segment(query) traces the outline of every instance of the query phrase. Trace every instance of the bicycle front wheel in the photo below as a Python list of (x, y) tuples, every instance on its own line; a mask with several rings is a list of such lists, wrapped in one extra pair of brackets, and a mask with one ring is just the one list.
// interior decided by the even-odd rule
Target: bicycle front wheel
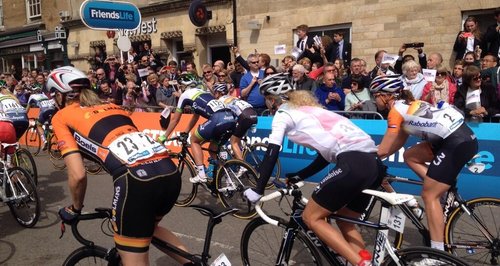
[(251, 202), (247, 200), (243, 193), (247, 188), (254, 187), (257, 182), (257, 174), (253, 168), (247, 163), (243, 161), (234, 159), (225, 162), (220, 168), (217, 173), (215, 183), (216, 181), (216, 188), (218, 192), (218, 196), (222, 204), (227, 208), (236, 208), (240, 210), (232, 215), (242, 219), (249, 219), (256, 215), (255, 209)]
[(41, 136), (37, 129), (37, 128), (36, 124), (35, 126), (31, 126), (26, 130), (25, 135), (25, 146), (23, 146), (35, 156), (39, 154), (41, 147)]
[(85, 265), (108, 265), (107, 256), (107, 251), (104, 247), (97, 246), (89, 247), (85, 246), (77, 249), (70, 254), (66, 259), (63, 264), (64, 266)]
[(184, 159), (180, 159), (174, 154), (170, 154), (171, 158), (175, 160), (179, 160), (178, 163), (178, 170), (181, 175), (182, 184), (180, 193), (176, 201), (175, 205), (181, 207), (189, 206), (193, 202), (196, 197), (197, 193), (197, 188), (198, 184), (194, 184), (189, 181), (189, 178), (196, 176), (197, 173), (194, 167)]
[[(471, 265), (498, 265), (499, 262), (498, 257), (500, 253), (500, 199), (494, 198), (478, 198), (467, 201), (466, 205), (470, 211), (470, 215), (461, 208), (457, 208), (453, 211), (445, 228), (445, 239), (449, 252), (461, 258)], [(487, 232), (482, 232), (480, 224), (484, 226)], [(485, 236), (489, 234), (492, 238), (491, 241)]]
[(56, 136), (57, 135), (52, 134), (49, 140), (48, 145), (48, 151), (50, 156), (50, 160), (55, 168), (59, 170), (63, 170), (66, 166), (61, 153), (58, 147), (58, 140)]
[[(258, 173), (261, 165), (268, 146), (266, 143), (253, 143), (249, 148), (244, 150), (243, 157), (244, 161), (249, 163)], [(276, 179), (280, 177), (281, 165), (280, 160), (278, 159), (274, 168), (273, 169), (271, 176), (265, 189), (269, 189), (273, 187), (272, 180)]]
[(34, 226), (37, 222), (40, 216), (40, 201), (36, 190), (36, 186), (33, 181), (29, 173), (25, 170), (19, 167), (12, 167), (8, 173), (10, 178), (7, 179), (6, 190), (6, 195), (8, 199), (7, 204), (16, 221), (21, 225), (29, 228)]
[(29, 151), (29, 150), (22, 148), (20, 148), (16, 150), (13, 162), (14, 162), (14, 165), (22, 168), (28, 172), (31, 176), (36, 186), (37, 184), (38, 186), (38, 178), (37, 167), (34, 159), (32, 155)]
[(397, 262), (393, 260), (390, 256), (387, 256), (382, 264), (382, 265), (386, 266), (401, 265), (430, 265), (463, 266), (467, 266), (468, 264), (460, 259), (449, 254), (443, 251), (438, 250), (426, 247), (417, 247), (413, 248), (409, 248), (397, 250), (396, 253), (399, 261)]
[[(240, 244), (240, 252), (243, 265), (260, 266), (275, 265), (278, 258), (286, 254), (279, 254), (281, 243), (284, 238), (285, 228), (280, 227), (269, 224), (259, 217), (249, 222), (244, 229)], [(323, 265), (319, 253), (311, 242), (307, 238), (302, 231), (299, 231), (292, 242), (292, 247), (289, 248), (290, 252), (288, 258), (284, 258), (280, 265)], [(279, 218), (271, 216), (273, 219), (282, 220)]]

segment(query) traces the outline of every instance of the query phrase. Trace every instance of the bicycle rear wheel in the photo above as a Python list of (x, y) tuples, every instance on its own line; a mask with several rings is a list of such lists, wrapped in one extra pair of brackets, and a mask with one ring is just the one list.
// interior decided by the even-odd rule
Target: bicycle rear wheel
[(77, 249), (70, 254), (66, 259), (63, 264), (64, 266), (85, 265), (108, 265), (107, 255), (107, 251), (104, 247), (96, 246), (90, 247), (84, 246)]
[(63, 170), (66, 166), (61, 153), (58, 147), (58, 140), (56, 136), (57, 135), (52, 134), (49, 140), (48, 145), (48, 151), (50, 156), (50, 160), (55, 168), (59, 170)]
[[(461, 258), (471, 265), (499, 265), (500, 245), (500, 199), (494, 198), (477, 198), (467, 201), (466, 204), (470, 211), (470, 215), (460, 208), (455, 209), (450, 216), (445, 228), (445, 239), (449, 252)], [(481, 223), (493, 237), (492, 242), (489, 241), (483, 233), (479, 229)]]
[[(274, 265), (279, 255), (281, 243), (284, 237), (285, 228), (272, 225), (265, 222), (262, 218), (258, 217), (249, 222), (244, 229), (240, 244), (240, 252), (243, 265), (260, 266)], [(307, 238), (302, 231), (299, 231), (295, 237), (290, 252), (286, 265), (322, 265), (322, 261), (318, 252), (314, 246)], [(271, 217), (277, 221), (282, 219), (272, 216)]]
[[(189, 178), (195, 176), (197, 172), (192, 165), (184, 160), (180, 160), (178, 163), (178, 170), (181, 175), (182, 184), (180, 193), (176, 201), (175, 205), (181, 207), (189, 206), (193, 202), (196, 197), (197, 193), (197, 188), (198, 184), (194, 184), (189, 181)], [(176, 154), (170, 154), (171, 158), (175, 160), (179, 160)]]
[(242, 219), (248, 219), (254, 217), (256, 214), (255, 208), (251, 202), (247, 200), (243, 193), (247, 188), (254, 187), (257, 181), (258, 176), (254, 169), (247, 163), (243, 161), (234, 159), (225, 162), (218, 171), (215, 180), (219, 198), (224, 207), (229, 208), (236, 208), (240, 210), (232, 215)]
[(102, 169), (102, 165), (96, 161), (84, 158), (85, 159), (83, 159), (86, 172), (89, 174), (97, 175)]
[[(256, 172), (259, 172), (259, 169), (262, 162), (268, 146), (266, 143), (253, 143), (248, 149), (244, 149), (243, 157), (244, 161), (250, 164), (254, 168)], [(271, 176), (265, 189), (269, 189), (273, 187), (272, 180), (276, 179), (280, 177), (281, 165), (280, 160), (278, 159), (274, 168), (273, 169)]]
[[(396, 254), (399, 259), (399, 265), (431, 265), (436, 266), (440, 265), (453, 266), (467, 266), (468, 264), (460, 259), (449, 254), (443, 251), (438, 250), (426, 247), (417, 247), (413, 248), (409, 248), (397, 250)], [(398, 265), (390, 256), (386, 256), (382, 265), (389, 266)]]
[(31, 176), (36, 186), (37, 184), (38, 186), (38, 176), (37, 167), (34, 159), (32, 155), (29, 151), (29, 150), (22, 148), (18, 148), (15, 153), (14, 159), (13, 161), (14, 165), (22, 168), (26, 170)]
[(34, 155), (34, 156), (38, 155), (41, 149), (41, 144), (42, 146), (41, 139), (42, 139), (40, 134), (37, 129), (36, 125), (28, 127), (28, 128), (25, 133), (25, 143), (24, 147)]
[(34, 226), (37, 222), (40, 216), (40, 201), (37, 193), (36, 186), (29, 173), (25, 170), (19, 167), (14, 167), (8, 170), (10, 179), (7, 179), (6, 197), (11, 198), (6, 202), (11, 212), (19, 224), (29, 228)]

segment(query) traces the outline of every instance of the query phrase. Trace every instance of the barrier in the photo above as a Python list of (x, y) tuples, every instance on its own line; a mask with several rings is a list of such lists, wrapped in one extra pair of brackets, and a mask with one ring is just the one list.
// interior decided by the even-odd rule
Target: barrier
[[(482, 196), (500, 197), (500, 170), (495, 158), (500, 158), (500, 128), (498, 123), (473, 123), (469, 124), (479, 140), (479, 158), (475, 160), (486, 165), (485, 170), (479, 174), (472, 173), (464, 167), (458, 180), (458, 185), (461, 195), (467, 199)], [(309, 164), (316, 157), (316, 151), (293, 143), (286, 138), (283, 142), (280, 157), (283, 173), (297, 171)], [(419, 141), (411, 136), (404, 147), (384, 161), (392, 174), (399, 175), (418, 180), (417, 176), (406, 165), (403, 160), (403, 151)], [(155, 138), (160, 134), (159, 113), (137, 112), (132, 114), (132, 119), (139, 129)], [(387, 126), (386, 120), (361, 120), (353, 119), (352, 121), (366, 132), (371, 135), (377, 144), (381, 142)], [(272, 117), (259, 117), (256, 133), (249, 132), (249, 138), (250, 143), (259, 142), (267, 142), (271, 129)], [(421, 187), (409, 185), (396, 186), (402, 193), (420, 194)], [(191, 114), (184, 114), (173, 134), (184, 131), (191, 117)], [(330, 166), (314, 176), (309, 180), (316, 182), (321, 180), (334, 165)], [(180, 149), (179, 144), (171, 142), (166, 145), (175, 152)], [(30, 117), (37, 117), (38, 110), (30, 109)], [(201, 123), (205, 120), (201, 117), (197, 124)], [(361, 167), (363, 162), (359, 162)]]

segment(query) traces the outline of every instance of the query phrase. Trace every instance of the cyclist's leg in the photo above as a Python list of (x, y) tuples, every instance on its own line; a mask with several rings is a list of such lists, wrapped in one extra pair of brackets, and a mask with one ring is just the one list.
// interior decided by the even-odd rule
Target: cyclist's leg
[(230, 143), (233, 151), (236, 158), (242, 160), (243, 158), (241, 147), (241, 140), (243, 136), (247, 133), (248, 129), (257, 123), (257, 115), (255, 111), (251, 108), (246, 108), (242, 113), (238, 119), (237, 123), (234, 130), (233, 134), (230, 139)]
[[(363, 239), (355, 224), (338, 220), (337, 219), (336, 223), (340, 230), (343, 236), (350, 245), (357, 255), (361, 250), (365, 249), (365, 244)], [(361, 214), (358, 212), (353, 211), (347, 208), (343, 208), (336, 213), (342, 216), (354, 218), (359, 218)]]

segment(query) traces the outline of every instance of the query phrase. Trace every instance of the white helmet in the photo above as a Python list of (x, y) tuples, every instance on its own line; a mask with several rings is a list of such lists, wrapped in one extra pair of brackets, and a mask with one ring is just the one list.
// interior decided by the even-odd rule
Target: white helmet
[(379, 92), (388, 93), (393, 93), (397, 94), (398, 93), (404, 88), (404, 85), (399, 75), (390, 75), (388, 76), (382, 75), (375, 77), (372, 81), (370, 85), (370, 90), (371, 94)]
[(277, 73), (279, 74), (274, 74), (270, 75), (263, 79), (260, 85), (260, 90), (262, 95), (266, 95), (270, 94), (275, 95), (282, 95), (286, 94), (286, 93), (294, 90), (294, 88), (291, 82), (289, 75), (285, 73)]
[(55, 69), (49, 74), (47, 82), (47, 87), (51, 93), (56, 90), (64, 94), (71, 92), (73, 92), (73, 87), (90, 88), (90, 81), (85, 74), (81, 71), (73, 67), (69, 66), (66, 66)]

